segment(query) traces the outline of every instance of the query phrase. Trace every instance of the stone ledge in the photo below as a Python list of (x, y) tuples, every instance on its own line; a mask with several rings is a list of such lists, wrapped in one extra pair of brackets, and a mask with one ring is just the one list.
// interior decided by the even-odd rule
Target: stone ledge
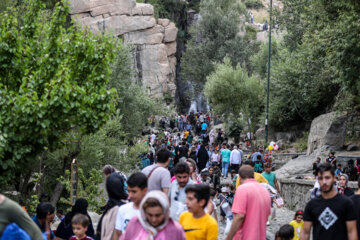
[(282, 179), (278, 179), (280, 183), (285, 184), (294, 184), (305, 185), (314, 186), (315, 182), (315, 180), (299, 179), (288, 179), (280, 178)]

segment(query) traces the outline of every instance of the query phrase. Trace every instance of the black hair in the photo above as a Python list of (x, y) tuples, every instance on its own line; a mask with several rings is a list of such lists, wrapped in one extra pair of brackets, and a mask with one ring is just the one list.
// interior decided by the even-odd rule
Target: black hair
[(56, 214), (59, 214), (64, 215), (64, 211), (62, 209), (58, 209), (56, 212)]
[(281, 226), (279, 230), (276, 234), (276, 237), (278, 237), (282, 240), (292, 240), (294, 236), (294, 230), (293, 226), (289, 225), (290, 224), (286, 224), (282, 226)]
[(50, 204), (52, 203), (46, 202), (42, 202), (38, 204), (36, 210), (36, 215), (38, 219), (44, 219), (49, 214), (53, 214), (55, 212), (55, 208)]
[(210, 193), (209, 191), (210, 195), (210, 196), (215, 197), (216, 193), (216, 191), (214, 189), (210, 189)]
[(297, 210), (299, 211), (296, 211), (294, 218), (295, 221), (297, 217), (298, 216), (300, 215), (303, 216), (304, 212), (301, 210)]
[(256, 159), (257, 157), (257, 160), (261, 160), (261, 155), (257, 155)]
[(236, 170), (232, 169), (231, 172), (231, 174), (235, 173), (236, 174), (237, 173)]
[(245, 160), (247, 161), (244, 161), (243, 165), (249, 165), (253, 167), (254, 167), (254, 162), (249, 160)]
[(338, 164), (336, 165), (341, 167), (343, 165), (340, 164)]
[(204, 184), (192, 184), (187, 187), (185, 191), (187, 193), (191, 192), (195, 194), (194, 195), (198, 202), (203, 199), (205, 200), (205, 203), (203, 207), (205, 208), (207, 204), (210, 197), (210, 188), (208, 185)]
[(89, 225), (89, 221), (90, 223), (88, 216), (87, 216), (83, 214), (77, 214), (72, 218), (71, 223), (74, 224), (79, 224), (83, 226), (84, 227), (88, 227)]
[(171, 155), (169, 151), (167, 149), (163, 148), (159, 150), (156, 155), (157, 155), (157, 161), (160, 163), (166, 163), (169, 159)]
[(141, 172), (137, 172), (130, 175), (130, 176), (127, 181), (127, 185), (130, 187), (138, 187), (143, 190), (143, 189), (147, 188), (147, 176)]
[(327, 163), (321, 163), (318, 169), (318, 173), (323, 174), (325, 172), (329, 171), (333, 177), (335, 175), (332, 167), (331, 164), (326, 162)]
[(185, 173), (189, 174), (190, 173), (190, 169), (187, 163), (183, 162), (180, 162), (176, 164), (174, 168), (174, 175), (179, 174)]

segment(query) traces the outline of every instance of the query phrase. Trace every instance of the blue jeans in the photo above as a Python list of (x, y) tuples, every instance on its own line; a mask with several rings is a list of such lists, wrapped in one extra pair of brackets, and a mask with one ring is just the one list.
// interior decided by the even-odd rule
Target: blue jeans
[(227, 175), (229, 164), (229, 162), (222, 162), (222, 173), (225, 178)]

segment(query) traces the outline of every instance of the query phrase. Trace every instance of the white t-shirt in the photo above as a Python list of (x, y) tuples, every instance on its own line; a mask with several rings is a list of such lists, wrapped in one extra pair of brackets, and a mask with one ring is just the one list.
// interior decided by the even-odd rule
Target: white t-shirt
[(123, 233), (124, 233), (127, 226), (131, 219), (135, 216), (137, 216), (139, 210), (134, 208), (133, 203), (134, 202), (129, 202), (131, 203), (128, 203), (119, 207), (117, 216), (116, 218), (115, 229), (120, 231)]

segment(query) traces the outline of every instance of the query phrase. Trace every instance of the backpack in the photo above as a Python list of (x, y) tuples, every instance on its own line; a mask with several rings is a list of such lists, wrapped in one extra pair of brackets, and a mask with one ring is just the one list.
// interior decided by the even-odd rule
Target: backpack
[(254, 166), (254, 170), (255, 172), (260, 173), (263, 171), (263, 163), (260, 161), (256, 161)]

